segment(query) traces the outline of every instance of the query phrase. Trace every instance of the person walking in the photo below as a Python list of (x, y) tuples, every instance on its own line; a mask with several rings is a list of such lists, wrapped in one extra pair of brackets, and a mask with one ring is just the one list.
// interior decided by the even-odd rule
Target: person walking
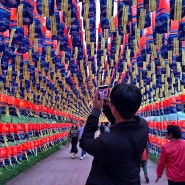
[[(148, 138), (148, 125), (146, 120), (135, 115), (141, 104), (142, 97), (140, 89), (135, 86), (131, 84), (117, 84), (112, 90), (110, 96), (110, 101), (103, 101), (103, 98), (98, 96), (98, 92), (96, 92), (93, 102), (93, 107), (92, 111), (87, 120), (82, 137), (80, 142), (80, 146), (85, 149), (87, 153), (88, 153), (94, 157), (92, 164), (91, 170), (85, 185), (140, 185), (140, 171), (141, 157), (143, 152), (146, 147), (147, 142)], [(111, 123), (110, 132), (101, 134), (98, 138), (94, 138), (94, 134), (98, 128), (99, 117), (101, 113), (102, 107), (104, 108), (103, 112)]]
[(170, 140), (169, 142), (161, 146), (161, 152), (156, 171), (157, 175), (157, 178), (155, 182), (157, 183), (158, 181), (161, 177), (165, 166), (166, 166), (166, 172), (168, 180), (168, 185), (185, 185), (185, 140), (182, 140), (181, 137), (181, 131), (179, 126), (175, 125), (168, 125), (167, 128), (166, 139)]
[[(78, 135), (79, 143), (82, 136), (84, 129), (84, 121), (82, 121), (81, 120), (80, 125), (78, 128)], [(86, 156), (86, 151), (82, 148), (80, 159), (81, 160), (83, 160)]]
[(70, 130), (69, 135), (69, 136), (71, 140), (71, 148), (70, 155), (71, 153), (71, 158), (74, 159), (76, 154), (78, 153), (77, 142), (78, 144), (78, 127), (76, 123), (73, 123), (73, 124)]
[(147, 161), (148, 159), (147, 154), (147, 150), (145, 149), (142, 155), (141, 167), (142, 167), (144, 174), (144, 178), (145, 176), (146, 183), (149, 183), (149, 179), (147, 171)]

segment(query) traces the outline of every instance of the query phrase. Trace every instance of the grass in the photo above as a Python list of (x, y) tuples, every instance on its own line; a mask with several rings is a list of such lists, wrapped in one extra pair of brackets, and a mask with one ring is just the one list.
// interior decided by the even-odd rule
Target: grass
[(9, 181), (20, 174), (20, 173), (24, 172), (32, 167), (37, 163), (42, 160), (46, 158), (53, 153), (57, 151), (62, 147), (60, 146), (65, 146), (66, 144), (66, 142), (64, 140), (63, 142), (55, 145), (49, 148), (47, 151), (41, 152), (38, 153), (37, 157), (33, 156), (28, 156), (29, 161), (25, 160), (23, 161), (19, 164), (13, 164), (13, 167), (9, 166), (8, 166), (4, 168), (0, 168), (0, 185), (4, 185)]
[[(66, 145), (66, 141), (64, 141), (51, 147), (46, 151), (38, 153), (37, 157), (33, 156), (28, 156), (29, 161), (25, 160), (20, 163), (22, 164), (13, 164), (13, 167), (9, 166), (4, 168), (0, 168), (0, 185), (4, 185), (9, 181), (17, 176), (21, 173), (24, 172), (32, 167), (37, 163), (42, 160), (46, 158), (53, 153), (57, 151), (62, 147), (60, 146), (64, 146)], [(154, 154), (149, 153), (148, 156), (149, 159), (157, 165), (158, 159)]]
[(148, 153), (148, 157), (153, 163), (157, 164), (158, 160), (158, 159), (154, 154)]

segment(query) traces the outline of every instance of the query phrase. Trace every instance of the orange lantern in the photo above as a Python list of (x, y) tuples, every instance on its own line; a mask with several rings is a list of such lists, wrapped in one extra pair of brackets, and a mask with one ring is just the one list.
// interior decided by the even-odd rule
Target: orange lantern
[(27, 102), (23, 99), (20, 99), (19, 104), (20, 109), (21, 108), (25, 108), (25, 104)]
[(10, 105), (14, 105), (15, 103), (15, 97), (13, 96), (9, 96), (8, 99), (8, 104)]
[(0, 94), (0, 103), (8, 103), (8, 95), (6, 94)]
[(4, 123), (0, 123), (0, 133), (4, 135), (6, 132), (6, 124)]
[(4, 161), (5, 149), (6, 148), (0, 148), (0, 162)]

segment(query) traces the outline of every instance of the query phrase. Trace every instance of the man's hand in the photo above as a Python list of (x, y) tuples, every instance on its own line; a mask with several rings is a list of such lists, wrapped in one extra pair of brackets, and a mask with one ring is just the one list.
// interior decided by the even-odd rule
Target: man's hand
[(156, 178), (155, 183), (157, 183), (159, 179), (159, 177), (157, 177), (157, 180)]
[(103, 98), (101, 95), (99, 100), (98, 98), (98, 90), (95, 94), (95, 96), (93, 102), (93, 107), (97, 109), (102, 110), (103, 104)]
[(104, 98), (103, 101), (103, 105), (110, 106), (110, 100), (108, 98)]

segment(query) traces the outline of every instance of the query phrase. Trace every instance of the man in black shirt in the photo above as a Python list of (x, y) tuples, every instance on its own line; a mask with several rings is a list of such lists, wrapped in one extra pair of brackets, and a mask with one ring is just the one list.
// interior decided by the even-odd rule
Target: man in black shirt
[[(90, 155), (94, 156), (94, 158), (89, 176), (87, 180), (86, 185), (140, 185), (140, 168), (141, 156), (146, 146), (148, 137), (148, 127), (147, 122), (143, 119), (135, 115), (140, 106), (142, 100), (142, 96), (139, 88), (133, 85), (129, 84), (119, 84), (113, 88), (110, 95), (110, 104), (106, 103), (103, 107), (103, 97), (98, 98), (98, 91), (95, 95), (93, 103), (93, 109), (87, 120), (83, 135), (81, 139), (80, 146), (86, 150)], [(94, 134), (98, 127), (99, 118), (102, 108), (104, 113), (112, 124), (115, 124), (110, 127), (110, 132), (106, 132), (102, 134), (98, 137), (94, 139)]]

